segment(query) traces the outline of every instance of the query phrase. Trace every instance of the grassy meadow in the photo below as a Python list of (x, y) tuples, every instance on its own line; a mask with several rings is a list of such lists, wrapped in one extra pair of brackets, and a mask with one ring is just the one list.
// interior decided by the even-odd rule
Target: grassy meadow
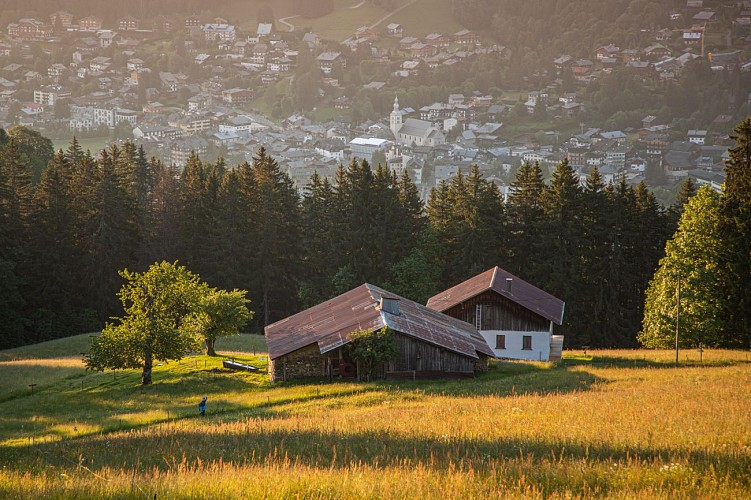
[[(79, 353), (86, 349), (88, 335), (0, 352), (0, 497), (19, 498), (251, 498), (514, 497), (704, 497), (739, 498), (751, 496), (751, 369), (747, 352), (706, 350), (701, 364), (696, 351), (683, 351), (676, 367), (672, 351), (580, 351), (566, 353), (563, 364), (494, 361), (489, 372), (471, 380), (386, 383), (305, 382), (269, 385), (263, 338), (252, 334), (219, 340), (217, 359), (199, 355), (154, 367), (154, 386), (140, 387), (138, 370), (92, 374), (82, 368)], [(231, 372), (220, 367), (226, 357), (259, 367), (255, 373)], [(196, 405), (203, 394), (209, 397), (207, 417), (199, 417)], [(38, 383), (32, 395), (28, 383)]]

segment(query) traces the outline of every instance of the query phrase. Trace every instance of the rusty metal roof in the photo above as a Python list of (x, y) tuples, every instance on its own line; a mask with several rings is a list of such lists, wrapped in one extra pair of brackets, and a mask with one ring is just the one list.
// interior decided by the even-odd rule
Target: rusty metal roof
[(488, 290), (492, 290), (537, 314), (559, 325), (562, 324), (565, 306), (564, 302), (548, 293), (496, 266), (486, 271), (432, 297), (428, 300), (427, 307), (443, 312)]
[[(274, 359), (316, 342), (322, 354), (333, 350), (349, 342), (349, 334), (358, 329), (378, 329), (386, 326), (403, 334), (475, 359), (481, 354), (493, 356), (493, 352), (473, 326), (422, 305), (367, 283), (306, 310), (267, 326), (265, 330), (270, 358)], [(399, 315), (380, 310), (380, 299), (384, 297), (399, 299)]]

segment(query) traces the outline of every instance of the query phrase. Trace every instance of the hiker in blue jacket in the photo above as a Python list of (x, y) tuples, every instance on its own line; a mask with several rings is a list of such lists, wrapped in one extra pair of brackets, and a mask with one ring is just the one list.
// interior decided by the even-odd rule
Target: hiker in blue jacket
[(204, 396), (200, 402), (199, 405), (199, 411), (201, 416), (205, 416), (207, 401), (207, 396)]

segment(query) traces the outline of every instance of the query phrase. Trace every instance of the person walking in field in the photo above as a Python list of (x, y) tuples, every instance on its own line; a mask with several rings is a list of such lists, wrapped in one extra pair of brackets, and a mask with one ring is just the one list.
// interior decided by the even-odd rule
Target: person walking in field
[(199, 404), (199, 412), (201, 416), (205, 416), (207, 401), (207, 396), (204, 396), (201, 400)]

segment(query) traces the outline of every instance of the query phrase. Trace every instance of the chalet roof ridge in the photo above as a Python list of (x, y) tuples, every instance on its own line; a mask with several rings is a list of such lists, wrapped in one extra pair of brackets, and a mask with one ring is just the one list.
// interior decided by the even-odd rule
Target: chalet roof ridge
[[(386, 326), (402, 334), (475, 359), (481, 354), (490, 356), (494, 355), (478, 332), (473, 326), (370, 283), (364, 283), (335, 297), (266, 326), (265, 331), (270, 359), (275, 359), (307, 346), (317, 344), (322, 355), (349, 343), (349, 334), (358, 329), (378, 329)], [(378, 305), (382, 297), (399, 300), (399, 314), (382, 311)]]
[[(438, 311), (443, 312), (486, 291), (492, 291), (559, 325), (563, 322), (565, 303), (561, 300), (541, 289), (503, 269), (497, 266), (487, 270), (431, 297), (427, 302), (427, 306)], [(487, 274), (492, 276), (488, 285)]]

